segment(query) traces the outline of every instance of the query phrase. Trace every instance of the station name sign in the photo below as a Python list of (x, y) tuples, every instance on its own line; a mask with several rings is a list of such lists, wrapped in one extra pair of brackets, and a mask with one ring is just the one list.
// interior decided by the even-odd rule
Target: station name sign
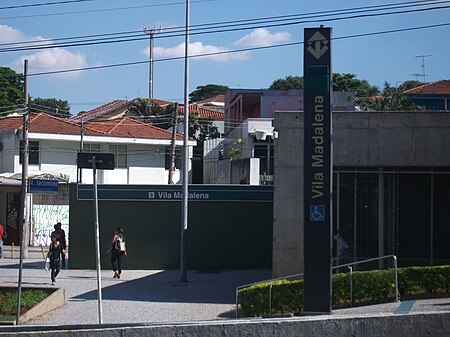
[(318, 28), (309, 28), (304, 30), (304, 148), (304, 252), (305, 256), (304, 299), (304, 310), (308, 312), (331, 312), (331, 266), (332, 204), (331, 194), (332, 182), (332, 118), (331, 97), (332, 93), (331, 82), (331, 28), (322, 27)]
[[(189, 185), (188, 192), (188, 197), (189, 201), (233, 201), (256, 202), (273, 202), (273, 186), (225, 185)], [(128, 200), (151, 201), (181, 201), (183, 194), (181, 185), (98, 185), (97, 190), (99, 200)], [(79, 184), (77, 190), (78, 200), (93, 200), (93, 185)]]

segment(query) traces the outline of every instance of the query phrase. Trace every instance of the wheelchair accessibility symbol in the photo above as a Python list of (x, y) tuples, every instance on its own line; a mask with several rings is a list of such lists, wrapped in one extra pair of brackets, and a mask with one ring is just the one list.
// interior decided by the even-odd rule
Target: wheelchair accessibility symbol
[(325, 205), (311, 205), (310, 208), (310, 221), (325, 221)]

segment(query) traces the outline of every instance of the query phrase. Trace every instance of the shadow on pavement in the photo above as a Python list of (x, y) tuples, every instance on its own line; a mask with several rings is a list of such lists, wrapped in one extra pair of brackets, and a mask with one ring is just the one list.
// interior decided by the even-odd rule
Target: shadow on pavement
[[(179, 282), (179, 271), (163, 271), (158, 273), (137, 279), (123, 281), (119, 279), (116, 284), (102, 288), (102, 298), (106, 300), (141, 301), (155, 302), (206, 303), (227, 304), (235, 302), (235, 295), (236, 287), (258, 281), (270, 278), (270, 271), (230, 271), (209, 273), (192, 271), (187, 274), (188, 283), (183, 283)], [(90, 291), (74, 297), (70, 300), (92, 300), (97, 298), (97, 290)], [(123, 271), (122, 276), (126, 275), (127, 271)]]

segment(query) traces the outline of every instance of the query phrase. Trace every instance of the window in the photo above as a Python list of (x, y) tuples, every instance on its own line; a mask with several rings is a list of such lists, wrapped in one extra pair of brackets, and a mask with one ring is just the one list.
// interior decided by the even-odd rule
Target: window
[(273, 143), (267, 142), (265, 143), (258, 143), (254, 144), (254, 157), (256, 158), (260, 158), (260, 174), (264, 173), (269, 175), (273, 175), (274, 170), (273, 166), (274, 162), (273, 160), (274, 154), (274, 150)]
[(101, 152), (100, 149), (100, 144), (91, 144), (87, 143), (89, 144), (83, 144), (83, 151), (86, 152), (98, 153)]
[(109, 145), (109, 152), (114, 154), (115, 160), (115, 167), (118, 168), (127, 168), (127, 146), (125, 145)]
[[(39, 165), (39, 141), (29, 141), (29, 164), (35, 165)], [(23, 141), (20, 141), (20, 146), (19, 163), (22, 164), (22, 153), (24, 145)]]

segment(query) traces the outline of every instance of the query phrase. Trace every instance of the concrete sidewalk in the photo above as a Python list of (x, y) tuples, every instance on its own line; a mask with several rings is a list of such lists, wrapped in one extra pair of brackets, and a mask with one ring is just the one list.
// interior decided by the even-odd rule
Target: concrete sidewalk
[[(102, 271), (102, 313), (104, 324), (150, 324), (216, 321), (232, 322), (235, 317), (235, 290), (238, 286), (270, 278), (270, 271), (232, 271), (202, 272), (188, 271), (188, 284), (179, 283), (179, 271), (132, 271), (124, 270), (120, 280), (112, 279), (112, 271)], [(57, 279), (57, 287), (65, 288), (66, 304), (62, 307), (26, 324), (28, 325), (84, 325), (99, 323), (97, 292), (97, 279), (95, 270), (63, 270)], [(363, 307), (334, 310), (332, 315), (296, 317), (295, 321), (324, 321), (348, 319), (383, 317), (399, 317), (403, 315), (410, 315), (450, 313), (450, 298), (442, 298), (416, 301), (407, 303), (395, 302)], [(23, 285), (50, 285), (50, 274), (44, 270), (43, 260), (28, 260), (24, 262)], [(19, 264), (17, 260), (2, 259), (0, 263), (0, 283), (17, 285)], [(249, 321), (264, 321), (260, 319), (253, 319)]]
[[(235, 317), (235, 290), (237, 286), (270, 278), (270, 271), (236, 271), (204, 272), (188, 271), (186, 285), (179, 282), (180, 276), (179, 271), (145, 270), (124, 270), (120, 280), (114, 279), (112, 271), (106, 270), (102, 272), (102, 311), (103, 323), (118, 323), (181, 322), (220, 319), (229, 319)], [(69, 270), (61, 270), (57, 278), (57, 284), (53, 287), (61, 287), (65, 289), (66, 299), (66, 305), (27, 324), (95, 324), (99, 322), (97, 293), (97, 275), (96, 270)], [(26, 259), (24, 263), (22, 285), (47, 285), (51, 287), (50, 273), (45, 271), (43, 261)], [(1, 259), (0, 264), (0, 285), (13, 284), (17, 286), (19, 265), (19, 260)]]

